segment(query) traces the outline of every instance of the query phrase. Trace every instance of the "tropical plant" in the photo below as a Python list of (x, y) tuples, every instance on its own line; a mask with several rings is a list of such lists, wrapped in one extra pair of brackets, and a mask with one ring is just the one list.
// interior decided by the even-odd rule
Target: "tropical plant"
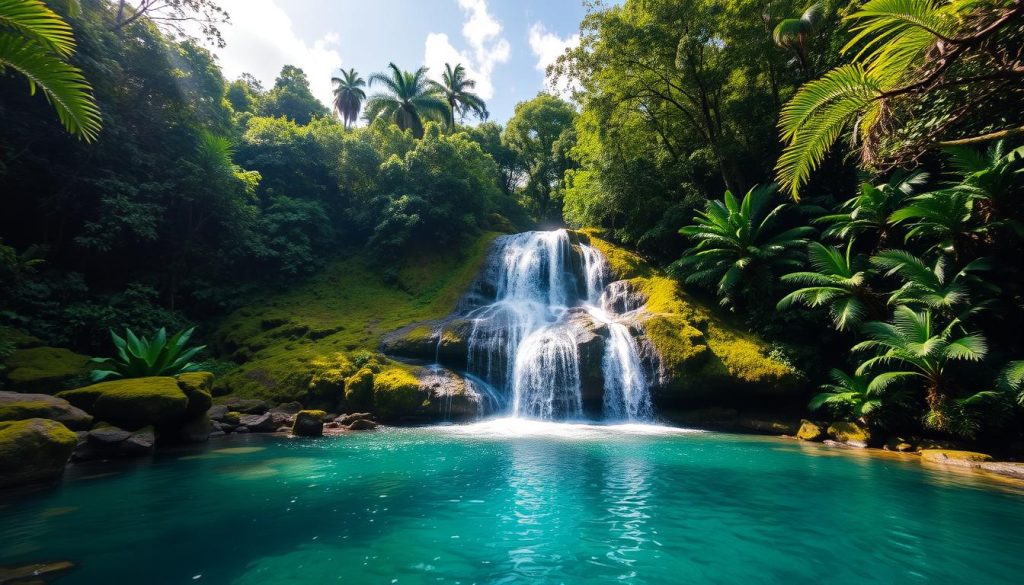
[(345, 127), (349, 128), (358, 118), (363, 102), (366, 98), (365, 92), (362, 88), (367, 84), (352, 67), (348, 70), (341, 70), (342, 77), (332, 77), (332, 82), (335, 86), (333, 91), (334, 99), (333, 106), (342, 118)]
[(865, 318), (877, 319), (882, 317), (879, 299), (867, 282), (870, 271), (863, 268), (861, 258), (852, 257), (853, 240), (846, 247), (845, 253), (839, 249), (812, 242), (808, 245), (808, 259), (814, 270), (791, 273), (780, 277), (782, 282), (799, 284), (803, 287), (786, 295), (777, 305), (778, 310), (784, 310), (796, 302), (810, 307), (827, 306), (837, 330), (846, 330), (856, 326)]
[(988, 116), (986, 122), (978, 123), (987, 110), (1024, 91), (1018, 60), (1005, 55), (1017, 54), (1020, 21), (1024, 12), (1024, 3), (1014, 0), (870, 0), (844, 19), (853, 23), (853, 35), (841, 52), (854, 55), (853, 62), (833, 69), (820, 78), (803, 85), (784, 106), (779, 119), (780, 134), (786, 146), (775, 168), (779, 182), (794, 197), (846, 129), (854, 128), (855, 139), (860, 142), (860, 162), (869, 167), (891, 167), (916, 160), (927, 148), (982, 142), (1022, 133), (1018, 119), (1002, 130), (951, 140), (945, 138), (972, 133), (1000, 116)]
[(773, 30), (773, 40), (779, 46), (788, 50), (793, 53), (801, 69), (806, 72), (810, 69), (809, 57), (808, 53), (810, 40), (817, 29), (821, 18), (821, 6), (818, 2), (808, 6), (798, 18), (787, 18), (780, 21)]
[(185, 347), (195, 328), (180, 331), (168, 338), (165, 328), (160, 328), (152, 340), (145, 337), (138, 337), (128, 328), (124, 339), (111, 330), (110, 334), (117, 353), (116, 358), (95, 358), (91, 361), (106, 365), (92, 370), (90, 377), (95, 382), (112, 379), (131, 378), (154, 376), (170, 376), (197, 370), (199, 365), (191, 361), (206, 346)]
[(673, 270), (685, 273), (684, 282), (713, 288), (721, 298), (722, 305), (736, 306), (739, 295), (751, 295), (753, 285), (768, 284), (780, 270), (800, 268), (798, 250), (807, 244), (807, 237), (814, 232), (812, 227), (802, 226), (779, 231), (775, 225), (778, 216), (789, 206), (784, 203), (769, 208), (776, 191), (776, 185), (751, 188), (740, 202), (727, 190), (722, 201), (709, 201), (704, 211), (693, 217), (694, 224), (681, 228), (679, 233), (697, 242), (673, 266)]
[(849, 374), (839, 369), (832, 369), (828, 374), (833, 382), (821, 385), (822, 392), (814, 396), (808, 405), (812, 411), (824, 408), (830, 409), (833, 414), (840, 417), (851, 416), (864, 423), (868, 423), (876, 412), (887, 403), (896, 403), (903, 400), (903, 394), (894, 392), (891, 388), (894, 383), (909, 376), (904, 372), (886, 373), (875, 376), (864, 374)]
[(1019, 405), (1024, 406), (1024, 360), (1010, 362), (1001, 370), (996, 379), (996, 389), (1013, 398)]
[(448, 116), (447, 121), (450, 129), (455, 127), (457, 113), (463, 117), (473, 113), (481, 120), (486, 120), (489, 115), (484, 100), (470, 90), (475, 88), (476, 82), (466, 77), (466, 71), (462, 64), (457, 64), (453, 69), (450, 64), (445, 63), (445, 71), (442, 75), (442, 83), (433, 82), (434, 89), (442, 96), (448, 105)]
[(866, 181), (861, 183), (859, 194), (840, 205), (839, 213), (825, 215), (815, 219), (813, 223), (825, 223), (830, 225), (822, 232), (823, 237), (833, 238), (845, 241), (862, 234), (877, 235), (877, 245), (885, 245), (890, 239), (892, 226), (889, 222), (890, 215), (913, 193), (914, 189), (927, 182), (928, 174), (922, 171), (901, 171), (894, 172), (887, 183), (873, 185)]
[(894, 212), (890, 217), (890, 222), (896, 225), (907, 223), (906, 241), (924, 240), (930, 243), (928, 250), (936, 250), (946, 254), (956, 255), (963, 252), (970, 244), (972, 237), (984, 232), (987, 228), (973, 221), (974, 202), (968, 193), (954, 189), (942, 189), (910, 198), (905, 206)]
[(905, 282), (900, 288), (890, 294), (889, 304), (931, 309), (951, 317), (957, 310), (966, 307), (967, 311), (956, 316), (962, 320), (970, 313), (976, 312), (988, 303), (981, 301), (971, 302), (970, 285), (993, 287), (983, 282), (974, 273), (993, 269), (994, 264), (990, 258), (979, 258), (969, 263), (958, 271), (951, 270), (951, 261), (947, 256), (939, 255), (932, 266), (927, 265), (922, 259), (904, 250), (886, 250), (871, 258), (871, 263), (884, 271), (886, 276), (897, 276)]
[[(876, 350), (876, 355), (863, 362), (855, 372), (858, 376), (881, 367), (892, 379), (916, 377), (921, 379), (929, 411), (925, 423), (938, 430), (951, 430), (950, 401), (954, 393), (947, 366), (954, 361), (980, 361), (987, 353), (986, 339), (979, 334), (965, 334), (960, 331), (960, 322), (954, 318), (945, 328), (938, 327), (929, 308), (918, 313), (905, 305), (896, 308), (892, 322), (871, 322), (864, 324), (862, 331), (869, 339), (854, 346), (853, 351)], [(890, 369), (898, 367), (907, 368), (900, 370)]]
[(384, 85), (387, 92), (371, 96), (366, 102), (365, 117), (371, 121), (378, 119), (386, 119), (394, 122), (401, 130), (411, 130), (416, 138), (422, 138), (425, 120), (446, 121), (448, 114), (448, 105), (436, 90), (435, 85), (427, 77), (428, 68), (422, 66), (414, 72), (402, 71), (393, 63), (389, 63), (389, 73), (376, 73), (370, 76), (369, 83), (371, 87), (377, 83)]
[[(31, 95), (39, 89), (54, 108), (60, 121), (67, 131), (87, 142), (95, 140), (101, 128), (101, 116), (90, 86), (80, 69), (70, 64), (69, 59), (75, 51), (75, 41), (72, 29), (64, 19), (40, 0), (0, 0), (0, 74), (9, 68), (27, 78)], [(70, 2), (68, 7), (77, 10), (77, 2)]]

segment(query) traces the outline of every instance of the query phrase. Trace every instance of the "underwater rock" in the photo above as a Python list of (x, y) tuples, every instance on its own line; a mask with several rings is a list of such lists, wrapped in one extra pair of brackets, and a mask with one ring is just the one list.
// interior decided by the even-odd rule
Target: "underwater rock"
[(64, 399), (45, 394), (29, 394), (13, 392), (0, 391), (0, 421), (22, 420), (32, 418), (44, 418), (54, 420), (63, 424), (71, 430), (86, 430), (92, 425), (93, 417), (84, 411), (72, 405)]
[(66, 464), (77, 444), (77, 435), (60, 423), (49, 419), (33, 418), (25, 420), (0, 422), (0, 488), (32, 483), (53, 481), (61, 477)]

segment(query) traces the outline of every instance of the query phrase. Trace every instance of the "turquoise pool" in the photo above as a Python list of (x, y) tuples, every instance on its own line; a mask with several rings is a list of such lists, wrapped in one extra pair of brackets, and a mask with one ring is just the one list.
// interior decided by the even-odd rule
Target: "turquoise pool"
[(311, 440), (249, 435), (216, 440), (204, 451), (169, 453), (141, 466), (73, 468), (60, 488), (0, 501), (0, 566), (69, 559), (78, 565), (56, 583), (378, 583), (382, 584), (587, 583), (673, 584), (742, 583), (1020, 583), (1024, 570), (1024, 493), (1012, 484), (922, 468), (919, 462), (868, 456), (785, 440), (651, 427), (607, 427), (495, 421), (475, 425), (385, 430)]

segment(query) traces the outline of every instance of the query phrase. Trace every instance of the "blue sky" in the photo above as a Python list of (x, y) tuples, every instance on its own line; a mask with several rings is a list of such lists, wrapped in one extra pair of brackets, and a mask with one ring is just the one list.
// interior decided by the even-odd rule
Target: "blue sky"
[(230, 12), (232, 23), (222, 28), (227, 47), (215, 50), (226, 75), (230, 80), (245, 72), (252, 73), (269, 87), (283, 64), (292, 64), (305, 69), (315, 95), (326, 103), (330, 98), (330, 77), (341, 67), (353, 67), (365, 77), (371, 72), (384, 70), (390, 60), (409, 70), (425, 64), (431, 67), (431, 76), (439, 76), (444, 63), (461, 61), (478, 82), (477, 91), (486, 99), (492, 119), (503, 123), (512, 115), (515, 103), (532, 97), (547, 87), (542, 67), (578, 41), (578, 25), (585, 12), (580, 0), (291, 0), (220, 0), (219, 4)]

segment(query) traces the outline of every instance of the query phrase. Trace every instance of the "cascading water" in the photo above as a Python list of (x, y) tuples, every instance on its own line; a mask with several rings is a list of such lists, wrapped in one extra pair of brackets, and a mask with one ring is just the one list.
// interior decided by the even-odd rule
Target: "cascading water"
[(550, 420), (578, 419), (584, 416), (583, 380), (591, 378), (581, 368), (580, 331), (598, 328), (605, 331), (600, 366), (603, 390), (602, 413), (609, 420), (649, 420), (652, 416), (649, 387), (635, 338), (620, 318), (638, 309), (620, 283), (605, 284), (608, 266), (600, 251), (584, 243), (574, 243), (566, 230), (543, 232), (528, 232), (500, 238), (492, 257), (493, 301), (476, 308), (465, 316), (473, 322), (468, 341), (468, 371), (495, 389), (495, 395), (509, 397), (507, 408), (513, 416)]

